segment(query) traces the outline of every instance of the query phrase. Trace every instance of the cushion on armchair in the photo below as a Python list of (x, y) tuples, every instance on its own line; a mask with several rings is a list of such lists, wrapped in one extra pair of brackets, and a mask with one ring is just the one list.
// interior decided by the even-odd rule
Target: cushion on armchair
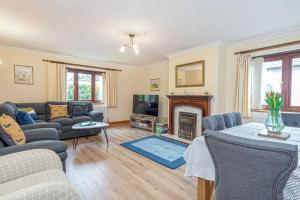
[(12, 146), (18, 144), (24, 144), (26, 143), (26, 139), (24, 134), (18, 123), (11, 117), (7, 115), (3, 114), (0, 118), (0, 136), (1, 138), (7, 145)]

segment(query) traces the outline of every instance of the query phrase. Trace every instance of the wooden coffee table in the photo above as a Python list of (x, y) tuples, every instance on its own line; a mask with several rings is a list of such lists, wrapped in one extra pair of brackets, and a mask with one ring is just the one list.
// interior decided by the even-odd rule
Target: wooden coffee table
[[(84, 123), (79, 123), (72, 126), (73, 131), (74, 129), (75, 135), (74, 133), (73, 149), (76, 149), (78, 142), (80, 136), (81, 138), (81, 132), (84, 131), (92, 129), (100, 129), (100, 134), (102, 130), (103, 130), (106, 140), (107, 146), (109, 145), (108, 138), (107, 134), (106, 129), (109, 125), (108, 123), (100, 122), (82, 122)], [(90, 123), (92, 124), (87, 124)]]

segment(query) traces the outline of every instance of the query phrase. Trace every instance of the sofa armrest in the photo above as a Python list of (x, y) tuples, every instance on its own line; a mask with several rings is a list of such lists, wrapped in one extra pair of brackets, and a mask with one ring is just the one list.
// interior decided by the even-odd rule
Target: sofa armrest
[(103, 121), (103, 113), (98, 111), (90, 111), (88, 114), (94, 121), (101, 122)]
[(61, 130), (61, 125), (58, 123), (50, 123), (47, 122), (43, 123), (38, 123), (25, 125), (21, 125), (21, 129), (24, 130), (36, 129), (43, 128), (54, 128), (58, 130)]
[(21, 151), (21, 152), (9, 154), (4, 156), (0, 156), (0, 184), (19, 178), (38, 172), (51, 169), (59, 169), (64, 170), (60, 158), (53, 151), (44, 149), (37, 149), (35, 150)]
[(58, 132), (57, 129), (53, 128), (41, 128), (37, 129), (33, 129), (25, 130), (23, 131), (25, 135), (27, 144), (29, 142), (30, 142), (42, 140), (59, 140)]
[(2, 198), (6, 200), (33, 200), (37, 199), (48, 200), (81, 200), (80, 196), (77, 191), (72, 188), (69, 184), (65, 183), (51, 182), (47, 182), (49, 183), (45, 183), (36, 185), (19, 190), (12, 193), (10, 193), (0, 197), (2, 200)]

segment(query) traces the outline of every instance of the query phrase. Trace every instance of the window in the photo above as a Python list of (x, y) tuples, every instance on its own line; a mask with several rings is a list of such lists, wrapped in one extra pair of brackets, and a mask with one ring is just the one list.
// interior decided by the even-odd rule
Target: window
[(101, 73), (93, 71), (88, 71), (76, 69), (72, 69), (68, 68), (67, 71), (66, 80), (67, 78), (66, 87), (66, 92), (67, 100), (74, 100), (89, 101), (99, 103), (103, 102), (103, 77)]
[(265, 104), (264, 100), (265, 92), (270, 89), (272, 89), (277, 92), (281, 92), (285, 98), (285, 102), (283, 110), (286, 111), (296, 112), (300, 111), (300, 55), (300, 51), (292, 52), (274, 55), (264, 57), (264, 62), (262, 66), (261, 79), (261, 104), (263, 105)]

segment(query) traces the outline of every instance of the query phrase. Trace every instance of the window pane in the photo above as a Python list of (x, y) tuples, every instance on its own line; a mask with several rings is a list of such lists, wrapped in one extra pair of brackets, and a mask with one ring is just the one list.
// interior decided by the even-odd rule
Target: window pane
[(66, 85), (67, 83), (66, 88), (66, 99), (69, 100), (74, 100), (74, 73), (72, 72), (67, 72), (67, 81)]
[(300, 106), (300, 72), (300, 58), (296, 58), (292, 59), (292, 76), (291, 93), (291, 106)]
[(271, 89), (276, 92), (281, 92), (282, 72), (282, 60), (276, 60), (278, 61), (264, 62), (263, 64), (262, 71), (261, 90), (261, 102), (264, 106), (266, 104), (264, 99), (266, 91), (271, 90)]
[(103, 79), (102, 75), (96, 75), (95, 78), (95, 100), (98, 101), (102, 101), (103, 99)]
[(78, 73), (78, 99), (81, 100), (91, 100), (91, 90), (92, 86), (91, 82), (92, 78), (91, 74)]

